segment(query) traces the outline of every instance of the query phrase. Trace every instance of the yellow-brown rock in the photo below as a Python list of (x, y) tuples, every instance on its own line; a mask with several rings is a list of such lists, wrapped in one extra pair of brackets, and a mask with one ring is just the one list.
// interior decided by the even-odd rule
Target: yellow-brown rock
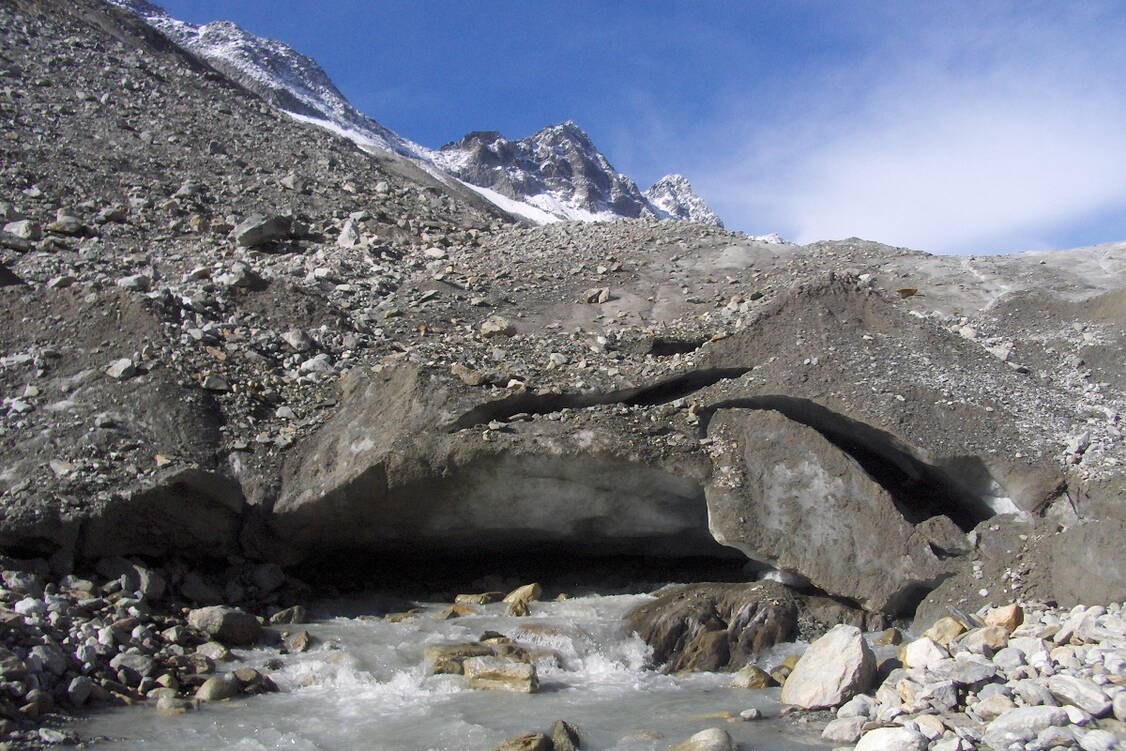
[(945, 646), (958, 636), (964, 632), (965, 628), (960, 621), (950, 616), (946, 616), (937, 620), (934, 624), (921, 635), (929, 638), (937, 643)]
[(994, 608), (988, 611), (984, 619), (986, 626), (996, 626), (1005, 628), (1007, 632), (1011, 634), (1015, 629), (1023, 623), (1024, 616), (1022, 608), (1016, 602), (1002, 607)]

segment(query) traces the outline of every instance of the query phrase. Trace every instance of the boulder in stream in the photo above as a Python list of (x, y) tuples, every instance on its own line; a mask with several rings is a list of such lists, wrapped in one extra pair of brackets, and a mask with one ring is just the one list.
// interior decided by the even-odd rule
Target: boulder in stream
[(645, 604), (627, 614), (627, 623), (654, 649), (653, 660), (668, 672), (687, 670), (709, 671), (741, 668), (764, 650), (780, 642), (793, 638), (797, 628), (798, 600), (791, 590), (781, 584), (765, 581), (754, 583), (711, 583), (672, 586), (660, 591), (656, 600)]
[(523, 693), (534, 693), (540, 688), (534, 665), (503, 658), (488, 656), (466, 658), (462, 664), (468, 686), (475, 689), (496, 690)]
[(720, 728), (709, 728), (693, 735), (685, 741), (669, 746), (667, 751), (735, 751), (736, 747), (730, 735), (724, 730)]

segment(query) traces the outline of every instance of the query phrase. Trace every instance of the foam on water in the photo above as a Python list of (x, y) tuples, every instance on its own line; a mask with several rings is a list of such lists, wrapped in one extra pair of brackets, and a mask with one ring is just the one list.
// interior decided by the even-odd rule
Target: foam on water
[[(623, 614), (649, 597), (645, 595), (583, 596), (562, 602), (534, 603), (531, 618), (504, 617), (504, 604), (482, 607), (479, 614), (441, 622), (433, 616), (438, 604), (420, 616), (397, 623), (361, 616), (328, 618), (306, 627), (320, 642), (307, 653), (284, 656), (283, 667), (270, 673), (281, 692), (204, 706), (201, 711), (173, 717), (158, 717), (150, 707), (122, 709), (93, 715), (85, 732), (111, 738), (98, 746), (107, 750), (191, 748), (195, 751), (324, 751), (485, 751), (508, 736), (531, 730), (545, 730), (557, 719), (566, 719), (581, 728), (587, 751), (655, 751), (708, 726), (722, 725), (748, 749), (782, 751), (811, 748), (815, 737), (798, 737), (780, 720), (729, 724), (708, 714), (739, 711), (755, 705), (769, 716), (777, 714), (776, 692), (727, 689), (730, 675), (702, 673), (676, 677), (649, 670), (650, 648), (623, 626)], [(507, 634), (522, 645), (553, 650), (558, 657), (537, 663), (542, 692), (532, 695), (468, 690), (461, 676), (430, 675), (422, 651), (430, 644), (476, 640), (487, 629)], [(244, 662), (259, 667), (276, 654), (263, 649), (238, 652)]]

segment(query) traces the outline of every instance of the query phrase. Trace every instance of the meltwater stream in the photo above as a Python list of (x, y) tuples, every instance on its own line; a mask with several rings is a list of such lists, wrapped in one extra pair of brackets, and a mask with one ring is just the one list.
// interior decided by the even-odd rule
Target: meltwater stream
[[(477, 608), (481, 613), (444, 621), (434, 617), (441, 605), (429, 605), (422, 614), (397, 623), (366, 615), (359, 601), (324, 603), (315, 612), (337, 614), (304, 627), (319, 640), (307, 653), (282, 656), (283, 667), (270, 672), (281, 692), (205, 705), (198, 711), (171, 717), (160, 716), (150, 707), (122, 708), (92, 715), (82, 734), (105, 739), (93, 746), (106, 751), (184, 749), (196, 751), (485, 751), (509, 736), (530, 731), (546, 732), (555, 720), (564, 719), (578, 727), (586, 751), (658, 751), (707, 727), (723, 726), (745, 751), (792, 751), (827, 748), (813, 730), (805, 731), (778, 717), (777, 690), (728, 689), (730, 674), (704, 673), (675, 677), (647, 669), (647, 646), (623, 626), (623, 614), (650, 597), (646, 595), (589, 595), (558, 602), (535, 602), (530, 617), (505, 617), (502, 603)], [(426, 645), (477, 640), (487, 629), (500, 632), (525, 645), (549, 648), (557, 653), (562, 664), (537, 663), (541, 692), (529, 695), (468, 689), (458, 675), (430, 675), (423, 651)], [(751, 722), (728, 722), (718, 714), (738, 712), (756, 706), (766, 718)], [(277, 654), (263, 650), (238, 651), (245, 663), (259, 668)]]

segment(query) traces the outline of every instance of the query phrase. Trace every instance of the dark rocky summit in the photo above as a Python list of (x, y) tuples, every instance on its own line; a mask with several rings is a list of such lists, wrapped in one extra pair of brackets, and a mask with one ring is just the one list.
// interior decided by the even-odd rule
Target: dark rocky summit
[(546, 127), (523, 139), (509, 140), (496, 131), (476, 131), (440, 148), (440, 161), (451, 173), (473, 184), (493, 189), (509, 197), (520, 199), (539, 196), (594, 214), (615, 214), (627, 217), (657, 216), (632, 180), (616, 172), (586, 134), (572, 121)]
[[(5, 682), (26, 680), (29, 644), (69, 644), (61, 626), (25, 625), (51, 608), (114, 627), (165, 662), (206, 638), (201, 628), (152, 641), (174, 621), (133, 597), (146, 571), (172, 566), (168, 607), (243, 603), (266, 618), (296, 604), (304, 585), (273, 570), (347, 560), (355, 568), (385, 566), (399, 556), (529, 555), (548, 546), (557, 555), (736, 559), (867, 626), (869, 617), (933, 618), (1021, 599), (1100, 605), (1126, 598), (1122, 535), (1125, 530), (1126, 244), (983, 258), (936, 256), (854, 238), (799, 247), (767, 242), (706, 224), (651, 219), (524, 228), (467, 188), (442, 182), (396, 154), (366, 154), (350, 142), (278, 115), (265, 101), (123, 11), (93, 0), (0, 1), (0, 311), (0, 547), (5, 552), (0, 663)], [(560, 150), (570, 180), (586, 175), (588, 208), (653, 213), (634, 184), (599, 182), (565, 124), (523, 146), (475, 133), (457, 149), (496, 150), (495, 175), (544, 148)], [(50, 649), (31, 664), (51, 671), (53, 698), (0, 704), (0, 716), (26, 720), (87, 686), (76, 678), (90, 674), (132, 696), (163, 672), (141, 661), (117, 661), (108, 648), (57, 666)], [(658, 644), (724, 643), (707, 666), (733, 668), (754, 650), (735, 624), (749, 599), (714, 597), (651, 629)], [(762, 632), (781, 640), (803, 604), (782, 584), (761, 583), (780, 592), (761, 610)], [(82, 576), (107, 559), (116, 564), (96, 583)], [(264, 686), (248, 675), (238, 691)], [(693, 660), (669, 646), (670, 660)]]
[(679, 174), (670, 174), (661, 178), (645, 191), (645, 196), (655, 206), (675, 218), (722, 227), (723, 223), (720, 219), (695, 192), (687, 178)]

